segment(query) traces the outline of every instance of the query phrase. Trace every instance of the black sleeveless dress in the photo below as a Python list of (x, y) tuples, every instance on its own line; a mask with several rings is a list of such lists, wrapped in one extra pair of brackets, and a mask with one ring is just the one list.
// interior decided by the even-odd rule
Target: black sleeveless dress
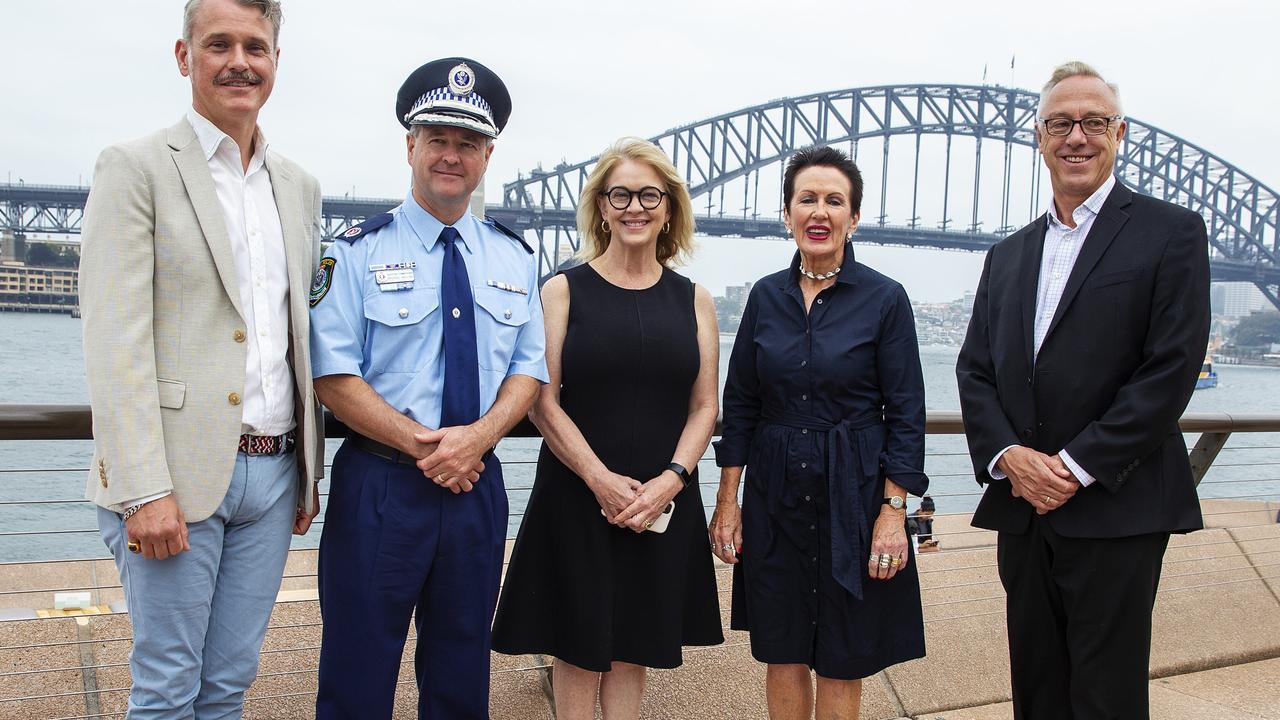
[[(608, 524), (587, 484), (556, 458), (544, 441), (526, 513), (515, 544), (495, 618), (492, 647), (501, 653), (550, 655), (587, 670), (606, 672), (613, 660), (657, 668), (674, 668), (682, 663), (681, 647), (723, 643), (717, 590), (697, 477), (674, 498), (675, 509), (666, 533), (637, 533)], [(644, 290), (619, 289), (586, 264), (564, 271), (570, 290), (570, 309), (562, 356), (561, 406), (578, 427), (594, 452), (610, 470), (646, 483), (668, 466), (687, 420), (690, 395), (699, 367), (693, 285), (688, 279), (666, 268), (657, 284)]]

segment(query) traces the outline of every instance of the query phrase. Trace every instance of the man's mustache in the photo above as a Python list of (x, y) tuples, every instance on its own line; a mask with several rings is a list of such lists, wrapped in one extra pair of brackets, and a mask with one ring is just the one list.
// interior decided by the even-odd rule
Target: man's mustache
[(258, 84), (262, 82), (262, 77), (256, 73), (247, 70), (245, 71), (230, 71), (218, 76), (215, 81), (218, 84), (225, 84), (233, 82), (248, 82), (254, 84)]

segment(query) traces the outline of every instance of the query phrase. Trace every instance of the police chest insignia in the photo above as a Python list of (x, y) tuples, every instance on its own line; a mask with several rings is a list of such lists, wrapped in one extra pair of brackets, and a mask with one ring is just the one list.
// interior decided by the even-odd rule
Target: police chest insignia
[(309, 294), (309, 305), (313, 307), (320, 302), (330, 289), (336, 264), (336, 260), (330, 257), (326, 257), (321, 260), (320, 265), (315, 274)]
[(450, 70), (448, 83), (450, 91), (454, 94), (460, 96), (467, 96), (473, 91), (475, 84), (475, 76), (473, 72), (466, 63), (461, 63)]

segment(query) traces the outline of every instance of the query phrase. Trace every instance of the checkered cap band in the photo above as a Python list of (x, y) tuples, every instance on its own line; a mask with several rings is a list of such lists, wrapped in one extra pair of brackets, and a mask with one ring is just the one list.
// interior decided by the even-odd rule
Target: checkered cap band
[(433, 110), (447, 114), (470, 113), (491, 127), (496, 127), (491, 107), (488, 102), (474, 92), (465, 96), (456, 95), (446, 86), (429, 91), (420, 97), (405, 116), (405, 121), (412, 124), (417, 116), (426, 111)]

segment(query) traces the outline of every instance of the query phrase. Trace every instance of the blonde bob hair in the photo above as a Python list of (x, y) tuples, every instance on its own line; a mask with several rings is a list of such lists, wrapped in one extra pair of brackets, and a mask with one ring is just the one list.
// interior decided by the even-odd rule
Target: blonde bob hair
[(666, 200), (669, 204), (669, 228), (659, 233), (656, 250), (656, 258), (662, 265), (670, 267), (682, 264), (692, 251), (695, 226), (691, 200), (684, 182), (674, 166), (659, 147), (645, 140), (634, 137), (624, 137), (615, 142), (601, 155), (583, 187), (577, 212), (578, 233), (582, 241), (581, 257), (585, 263), (603, 255), (610, 243), (610, 235), (603, 230), (604, 217), (600, 208), (601, 192), (605, 191), (610, 174), (624, 159), (641, 162), (651, 167), (665, 182)]

